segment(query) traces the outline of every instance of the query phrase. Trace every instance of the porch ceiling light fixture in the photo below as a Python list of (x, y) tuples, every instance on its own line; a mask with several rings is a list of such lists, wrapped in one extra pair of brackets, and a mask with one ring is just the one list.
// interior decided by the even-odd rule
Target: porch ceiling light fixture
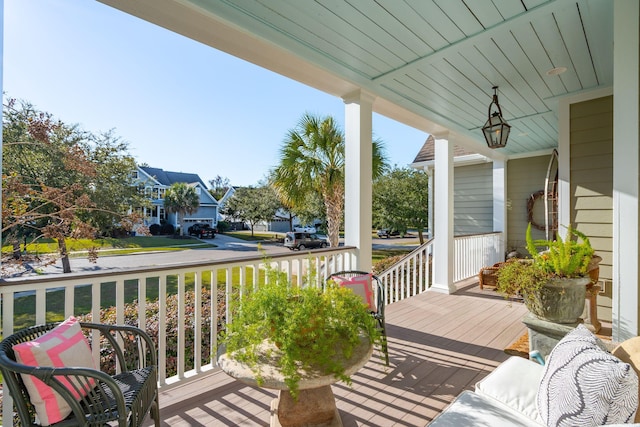
[[(488, 109), (488, 119), (482, 129), (488, 147), (493, 149), (505, 147), (509, 136), (511, 126), (503, 119), (501, 109), (498, 102), (497, 90), (498, 86), (493, 86), (494, 94)], [(497, 110), (492, 113), (492, 107), (494, 103)]]

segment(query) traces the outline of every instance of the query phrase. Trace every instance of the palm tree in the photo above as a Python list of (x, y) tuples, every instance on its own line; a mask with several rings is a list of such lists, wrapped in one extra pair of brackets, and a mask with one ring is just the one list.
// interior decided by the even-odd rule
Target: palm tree
[(200, 205), (200, 201), (199, 196), (196, 192), (195, 188), (184, 183), (174, 183), (169, 187), (165, 193), (164, 206), (168, 212), (177, 214), (180, 222), (181, 235), (185, 234), (184, 225), (184, 217), (186, 213), (193, 213), (197, 211)]
[[(315, 192), (320, 195), (325, 205), (329, 239), (331, 247), (338, 247), (339, 231), (344, 209), (344, 158), (345, 146), (343, 134), (331, 116), (319, 117), (307, 113), (300, 120), (297, 126), (287, 133), (281, 152), (280, 165), (273, 171), (272, 184), (285, 206), (299, 206), (304, 203), (308, 194)], [(382, 141), (373, 140), (373, 172), (374, 178), (381, 175), (386, 167), (386, 160), (383, 155)]]

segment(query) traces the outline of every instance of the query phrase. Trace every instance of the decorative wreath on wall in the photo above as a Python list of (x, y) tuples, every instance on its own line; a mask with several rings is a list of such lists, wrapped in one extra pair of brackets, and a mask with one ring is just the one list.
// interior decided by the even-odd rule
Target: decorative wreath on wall
[[(528, 222), (532, 224), (532, 227), (542, 231), (546, 230), (545, 224), (540, 224), (535, 221), (533, 213), (536, 201), (540, 199), (544, 199), (545, 191), (540, 189), (539, 191), (532, 193), (529, 197), (527, 201), (527, 218)], [(557, 201), (556, 197), (553, 197), (553, 194), (549, 194), (549, 199), (552, 203), (551, 211), (555, 213), (552, 215), (552, 219), (551, 230), (556, 232), (557, 228)]]

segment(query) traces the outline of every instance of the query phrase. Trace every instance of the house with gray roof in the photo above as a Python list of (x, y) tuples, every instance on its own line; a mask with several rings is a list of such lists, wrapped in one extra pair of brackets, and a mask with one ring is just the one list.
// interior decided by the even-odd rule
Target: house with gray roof
[(217, 200), (210, 194), (206, 185), (198, 175), (193, 173), (175, 172), (147, 166), (138, 166), (132, 177), (135, 184), (143, 191), (150, 201), (150, 206), (142, 208), (144, 219), (144, 224), (148, 226), (155, 224), (171, 224), (176, 228), (180, 225), (176, 214), (165, 211), (164, 206), (164, 195), (167, 189), (174, 183), (184, 183), (195, 188), (200, 200), (200, 208), (192, 214), (187, 213), (184, 219), (184, 223), (186, 228), (195, 223), (205, 223), (215, 228), (217, 226), (219, 205)]

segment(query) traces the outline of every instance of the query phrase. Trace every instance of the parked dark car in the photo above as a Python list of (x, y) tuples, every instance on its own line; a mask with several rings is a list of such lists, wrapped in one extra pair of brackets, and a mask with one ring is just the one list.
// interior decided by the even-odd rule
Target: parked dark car
[(299, 250), (303, 250), (307, 248), (324, 248), (328, 246), (328, 242), (325, 238), (313, 233), (301, 232), (288, 232), (285, 236), (284, 242), (284, 246), (292, 250), (298, 249)]
[(392, 236), (398, 236), (400, 235), (399, 231), (395, 230), (385, 229), (379, 229), (377, 232), (378, 237), (383, 238), (388, 238)]
[(189, 236), (195, 236), (199, 238), (206, 238), (211, 239), (215, 237), (216, 230), (208, 224), (194, 224), (187, 229)]

